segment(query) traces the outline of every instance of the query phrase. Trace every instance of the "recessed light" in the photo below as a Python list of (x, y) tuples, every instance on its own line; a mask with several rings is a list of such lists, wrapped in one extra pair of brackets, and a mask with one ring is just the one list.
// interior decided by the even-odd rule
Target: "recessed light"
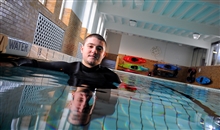
[(129, 23), (130, 26), (134, 26), (134, 28), (137, 24), (138, 23), (134, 20), (130, 20)]
[(200, 36), (200, 34), (198, 33), (193, 33), (193, 39), (194, 39), (198, 40)]
[(215, 50), (213, 50), (213, 53), (217, 54), (217, 51)]

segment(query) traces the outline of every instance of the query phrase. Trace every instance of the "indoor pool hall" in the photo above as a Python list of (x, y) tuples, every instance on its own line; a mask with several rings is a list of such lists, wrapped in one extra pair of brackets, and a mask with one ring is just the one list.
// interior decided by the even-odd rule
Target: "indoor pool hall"
[(220, 0), (214, 0), (0, 0), (0, 130), (220, 130), (220, 21)]

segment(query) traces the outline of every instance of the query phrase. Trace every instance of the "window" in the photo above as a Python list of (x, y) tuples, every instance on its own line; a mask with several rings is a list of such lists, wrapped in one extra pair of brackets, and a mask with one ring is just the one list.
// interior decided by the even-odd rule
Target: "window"
[(220, 42), (212, 44), (211, 51), (211, 57), (212, 55), (211, 61), (211, 65), (220, 65), (220, 49), (219, 45), (220, 47)]
[(47, 0), (37, 0), (44, 5), (45, 5), (46, 1)]

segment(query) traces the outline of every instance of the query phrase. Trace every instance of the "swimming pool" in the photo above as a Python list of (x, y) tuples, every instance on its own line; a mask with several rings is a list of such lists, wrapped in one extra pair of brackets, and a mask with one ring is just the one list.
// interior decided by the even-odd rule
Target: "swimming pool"
[(0, 108), (0, 129), (73, 129), (87, 129), (120, 130), (135, 129), (139, 130), (152, 129), (158, 130), (165, 129), (177, 130), (178, 129), (190, 129), (194, 130), (203, 129), (220, 129), (220, 118), (216, 118), (220, 116), (220, 91), (215, 89), (209, 89), (192, 85), (150, 77), (127, 73), (120, 71), (114, 71), (119, 75), (123, 82), (137, 86), (137, 90), (130, 91), (121, 89), (97, 89), (97, 91), (93, 92), (93, 96), (97, 97), (91, 116), (90, 121), (87, 125), (83, 126), (72, 125), (68, 120), (69, 110), (66, 104), (73, 99), (71, 99), (71, 91), (77, 88), (67, 85), (68, 76), (62, 73), (39, 69), (24, 67), (17, 67), (13, 68), (5, 67), (0, 67), (0, 97), (1, 101)]

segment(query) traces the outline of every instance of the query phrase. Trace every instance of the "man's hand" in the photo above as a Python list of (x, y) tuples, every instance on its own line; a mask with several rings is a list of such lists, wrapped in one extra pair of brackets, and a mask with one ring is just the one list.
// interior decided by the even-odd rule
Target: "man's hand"
[(0, 62), (0, 66), (9, 67), (13, 67), (14, 65), (12, 63), (4, 62)]
[(11, 58), (4, 58), (6, 59), (1, 59), (0, 62), (0, 66), (6, 66), (10, 67), (17, 66), (26, 66), (37, 67), (38, 66), (38, 62), (36, 60), (27, 58), (15, 58), (17, 59)]
[(20, 58), (18, 59), (13, 60), (10, 62), (12, 62), (18, 66), (37, 66), (37, 61), (35, 64), (35, 60), (30, 59), (26, 58)]

